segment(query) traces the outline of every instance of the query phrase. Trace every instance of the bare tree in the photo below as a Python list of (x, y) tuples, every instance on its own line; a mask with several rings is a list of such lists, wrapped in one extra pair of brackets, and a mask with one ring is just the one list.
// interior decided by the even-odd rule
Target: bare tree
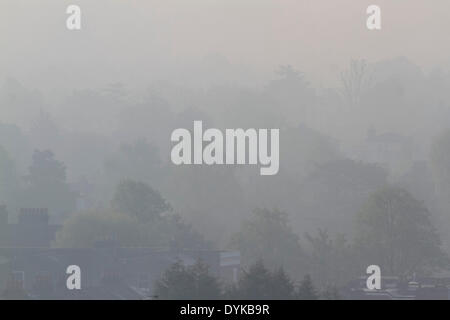
[(341, 94), (346, 102), (350, 106), (357, 106), (360, 104), (362, 95), (369, 89), (372, 83), (372, 77), (367, 62), (364, 60), (351, 60), (350, 64), (348, 69), (342, 72), (340, 77), (342, 85)]

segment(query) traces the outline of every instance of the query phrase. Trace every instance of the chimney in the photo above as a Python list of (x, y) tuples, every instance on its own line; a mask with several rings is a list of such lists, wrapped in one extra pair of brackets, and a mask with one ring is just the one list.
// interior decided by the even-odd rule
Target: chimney
[(22, 208), (21, 207), (20, 212), (18, 219), (18, 223), (24, 225), (48, 225), (49, 221), (49, 217), (48, 210), (47, 208)]

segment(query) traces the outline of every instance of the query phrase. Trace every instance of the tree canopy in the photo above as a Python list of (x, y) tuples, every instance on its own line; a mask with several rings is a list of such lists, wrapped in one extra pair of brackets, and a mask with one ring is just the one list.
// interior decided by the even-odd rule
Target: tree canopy
[(114, 208), (121, 212), (129, 214), (137, 218), (139, 221), (144, 222), (160, 217), (161, 214), (171, 209), (170, 205), (166, 201), (157, 190), (155, 190), (146, 184), (128, 179), (121, 181), (117, 187), (112, 203)]
[(412, 197), (410, 193), (400, 188), (388, 186), (373, 193), (362, 208), (357, 220), (358, 228), (357, 244), (361, 249), (368, 262), (380, 265), (386, 273), (393, 275), (403, 275), (441, 264), (446, 260), (441, 248), (440, 238), (430, 220), (430, 213), (421, 202)]

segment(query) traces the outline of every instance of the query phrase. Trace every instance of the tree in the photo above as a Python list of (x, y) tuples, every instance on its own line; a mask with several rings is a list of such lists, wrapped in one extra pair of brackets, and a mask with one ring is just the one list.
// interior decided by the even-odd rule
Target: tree
[(162, 197), (159, 192), (151, 188), (151, 187), (144, 183), (131, 180), (122, 180), (117, 187), (112, 203), (114, 208), (121, 212), (129, 214), (135, 217), (141, 222), (145, 222), (159, 218), (162, 213), (171, 209), (170, 205)]
[(450, 239), (449, 235), (449, 220), (448, 213), (450, 209), (450, 130), (447, 130), (435, 138), (431, 146), (430, 159), (431, 168), (434, 186), (436, 186), (430, 190), (435, 191), (437, 201), (433, 201), (433, 205), (435, 203), (438, 215), (439, 229), (442, 233), (445, 242), (449, 243)]
[(76, 201), (76, 194), (70, 188), (66, 181), (66, 169), (64, 164), (54, 158), (54, 154), (50, 150), (43, 151), (35, 150), (32, 159), (32, 164), (29, 169), (29, 173), (26, 177), (27, 184), (21, 198), (21, 204), (25, 207), (35, 207), (48, 208), (51, 213), (61, 216), (70, 213), (75, 209)]
[(155, 286), (155, 296), (161, 299), (168, 300), (188, 299), (192, 299), (193, 290), (194, 282), (194, 278), (193, 274), (189, 272), (187, 268), (179, 261), (177, 261), (168, 268), (160, 280), (158, 280)]
[(343, 234), (338, 234), (334, 237), (330, 236), (327, 230), (319, 229), (317, 234), (312, 235), (307, 233), (306, 238), (308, 242), (309, 264), (309, 273), (317, 285), (321, 287), (331, 285), (329, 284), (345, 285), (349, 281), (360, 274), (354, 248), (349, 242)]
[(313, 89), (303, 73), (295, 69), (289, 65), (280, 66), (276, 71), (278, 78), (270, 81), (265, 91), (266, 95), (278, 106), (278, 112), (284, 115), (284, 119), (297, 119), (299, 118), (306, 119), (310, 116), (310, 112), (314, 107), (316, 103), (316, 95)]
[(271, 284), (270, 277), (271, 276), (270, 271), (266, 268), (261, 260), (259, 260), (253, 264), (249, 267), (247, 271), (243, 270), (243, 275), (239, 280), (238, 287), (234, 291), (235, 298), (240, 299), (270, 299), (270, 294), (271, 290), (270, 285)]
[(195, 295), (197, 299), (218, 299), (221, 294), (221, 290), (219, 281), (213, 276), (209, 272), (209, 267), (200, 260), (199, 259), (193, 267), (192, 265), (191, 271), (194, 275), (195, 291)]
[(386, 274), (395, 275), (406, 275), (418, 271), (423, 271), (431, 267), (443, 266), (446, 261), (445, 256), (441, 249), (441, 243), (440, 238), (430, 221), (430, 214), (421, 202), (412, 197), (409, 192), (400, 188), (387, 186), (377, 191), (370, 196), (361, 210), (357, 220), (358, 228), (357, 244), (361, 250), (361, 254), (365, 256), (367, 262), (379, 265)]
[(270, 272), (264, 265), (262, 261), (258, 260), (247, 269), (249, 270), (244, 270), (238, 282), (237, 286), (233, 286), (228, 289), (227, 297), (233, 299), (248, 299), (252, 300), (271, 299), (279, 299), (286, 300), (295, 298), (295, 289), (292, 280), (287, 275), (282, 268), (280, 268), (274, 272)]
[(450, 201), (449, 203), (450, 195), (450, 130), (447, 131), (438, 136), (433, 142), (430, 155), (433, 178), (437, 187), (438, 196), (443, 203), (445, 209), (450, 208)]
[(433, 142), (430, 156), (434, 175), (437, 180), (438, 185), (446, 189), (450, 189), (450, 130), (447, 131), (438, 136)]
[(26, 136), (18, 126), (4, 123), (0, 123), (0, 145), (6, 150), (10, 157), (14, 160), (16, 164), (15, 166), (17, 170), (21, 170), (27, 166), (28, 166), (29, 162), (28, 160), (32, 153), (30, 146), (29, 137)]
[(170, 300), (178, 300), (185, 299), (193, 300), (216, 299), (220, 298), (221, 292), (220, 285), (218, 281), (214, 276), (210, 275), (207, 265), (198, 260), (194, 266), (187, 267), (178, 261), (173, 264), (165, 271), (163, 277), (156, 282), (155, 296), (161, 299)]
[(43, 151), (35, 150), (32, 159), (32, 164), (29, 169), (29, 174), (27, 178), (28, 182), (32, 185), (38, 186), (39, 185), (48, 185), (54, 183), (64, 183), (66, 179), (66, 169), (64, 164), (54, 158), (54, 154), (48, 150)]
[(281, 266), (280, 268), (272, 273), (272, 277), (271, 282), (272, 282), (271, 289), (271, 299), (278, 300), (292, 299), (294, 296), (295, 288), (293, 282), (286, 273)]
[(57, 232), (55, 246), (60, 247), (84, 248), (108, 244), (122, 247), (135, 246), (170, 247), (177, 249), (189, 248), (190, 249), (204, 249), (209, 247), (209, 243), (206, 242), (200, 234), (196, 232), (178, 216), (174, 215), (169, 215), (153, 221), (141, 222), (135, 217), (124, 213), (107, 210), (96, 210), (92, 211), (80, 212), (74, 214), (65, 221), (61, 230)]
[(318, 295), (314, 286), (311, 278), (309, 274), (305, 275), (298, 288), (297, 293), (297, 297), (302, 300), (316, 300), (318, 299)]
[(140, 225), (144, 232), (149, 245), (158, 246), (169, 246), (175, 250), (181, 250), (185, 248), (194, 250), (211, 249), (211, 244), (204, 239), (203, 235), (198, 232), (189, 224), (182, 220), (181, 216), (174, 214), (169, 214), (160, 219), (146, 223)]
[(56, 149), (61, 150), (57, 147), (59, 146), (62, 140), (60, 139), (62, 138), (60, 129), (50, 114), (42, 109), (40, 109), (38, 116), (32, 124), (32, 126), (30, 129), (30, 139), (32, 143), (36, 148), (47, 149)]
[(352, 60), (350, 64), (348, 69), (341, 73), (342, 93), (343, 96), (348, 105), (352, 107), (354, 106), (358, 106), (361, 102), (362, 95), (370, 88), (372, 80), (368, 67), (367, 62), (363, 60)]
[(340, 300), (341, 298), (341, 296), (337, 287), (333, 285), (327, 285), (320, 295), (324, 300)]
[(240, 231), (234, 235), (231, 242), (232, 246), (240, 251), (244, 266), (248, 266), (255, 263), (259, 260), (263, 260), (266, 265), (273, 271), (283, 266), (290, 276), (297, 276), (301, 273), (305, 266), (306, 257), (303, 250), (300, 245), (298, 237), (292, 230), (286, 213), (278, 210), (259, 209), (255, 209), (252, 216), (242, 224)]
[(55, 245), (58, 247), (84, 248), (93, 247), (107, 243), (125, 247), (130, 246), (141, 246), (147, 244), (137, 221), (131, 217), (124, 214), (105, 211), (88, 211), (74, 214), (66, 220), (61, 230), (57, 231)]

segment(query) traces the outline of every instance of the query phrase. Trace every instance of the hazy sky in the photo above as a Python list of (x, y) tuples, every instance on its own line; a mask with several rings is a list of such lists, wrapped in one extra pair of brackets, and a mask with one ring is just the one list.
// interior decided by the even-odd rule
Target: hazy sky
[[(399, 56), (405, 56), (426, 70), (438, 66), (448, 69), (450, 62), (448, 33), (450, 29), (450, 2), (446, 0), (338, 0), (141, 0), (88, 0), (84, 1), (40, 0), (0, 0), (0, 77), (12, 76), (27, 84), (31, 83), (38, 88), (46, 84), (53, 86), (64, 84), (80, 87), (114, 81), (138, 82), (143, 80), (189, 78), (189, 67), (201, 62), (204, 57), (213, 54), (224, 57), (229, 63), (264, 72), (272, 72), (279, 64), (291, 64), (320, 82), (333, 79), (351, 58), (366, 58), (370, 61)], [(66, 7), (70, 4), (79, 4), (82, 10), (82, 31), (69, 31), (65, 29)], [(381, 5), (382, 12), (382, 31), (370, 31), (365, 28), (366, 9), (369, 4)]]

